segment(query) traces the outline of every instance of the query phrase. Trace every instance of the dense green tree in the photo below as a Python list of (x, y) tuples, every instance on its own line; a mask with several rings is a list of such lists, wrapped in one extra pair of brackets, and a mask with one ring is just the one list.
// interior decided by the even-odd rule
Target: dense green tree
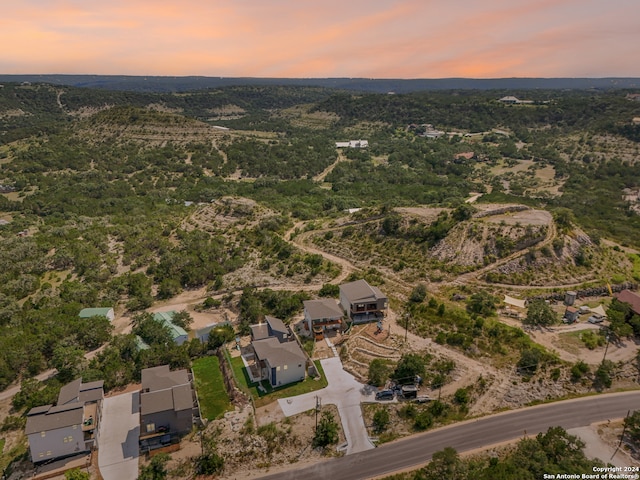
[(496, 306), (498, 299), (484, 290), (479, 291), (479, 292), (472, 294), (467, 302), (467, 312), (474, 313), (479, 315), (488, 316), (494, 315), (496, 311)]
[(75, 469), (69, 470), (65, 472), (64, 476), (65, 480), (90, 480), (90, 475), (89, 473), (76, 468)]
[(236, 335), (234, 330), (231, 325), (226, 324), (221, 326), (216, 327), (209, 332), (209, 336), (207, 344), (207, 348), (214, 350), (225, 344), (234, 340)]
[(527, 314), (522, 323), (529, 326), (550, 326), (558, 322), (558, 316), (551, 306), (543, 300), (534, 300), (529, 303), (527, 310)]
[(423, 302), (426, 298), (427, 294), (427, 286), (423, 283), (418, 283), (413, 289), (409, 297), (409, 301), (415, 303), (419, 303)]
[(325, 447), (329, 445), (337, 443), (338, 439), (338, 425), (336, 422), (332, 413), (325, 410), (322, 414), (314, 435), (313, 442), (314, 447)]
[(394, 378), (401, 383), (409, 383), (413, 381), (416, 376), (424, 377), (425, 371), (425, 361), (422, 355), (410, 353), (403, 355), (398, 363), (394, 372)]
[(373, 425), (374, 429), (377, 433), (381, 433), (385, 431), (390, 423), (390, 415), (386, 408), (382, 407), (376, 410), (373, 417)]
[(632, 414), (625, 418), (625, 424), (629, 437), (635, 442), (640, 442), (640, 410), (635, 410)]
[(384, 385), (389, 378), (389, 376), (392, 372), (392, 368), (387, 360), (379, 358), (375, 358), (370, 362), (368, 372), (368, 383), (379, 387)]
[(140, 480), (163, 480), (167, 478), (168, 472), (166, 466), (170, 459), (169, 455), (165, 453), (160, 453), (152, 457), (149, 464), (140, 468), (140, 472), (138, 478)]

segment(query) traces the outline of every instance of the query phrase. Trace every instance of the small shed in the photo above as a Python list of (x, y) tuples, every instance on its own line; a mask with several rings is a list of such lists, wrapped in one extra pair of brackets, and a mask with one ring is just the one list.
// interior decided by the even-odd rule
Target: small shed
[(89, 318), (93, 317), (98, 316), (106, 317), (109, 321), (113, 321), (115, 317), (114, 308), (105, 307), (103, 308), (86, 308), (81, 310), (79, 314), (79, 318)]
[(568, 323), (573, 323), (578, 321), (579, 319), (580, 312), (577, 308), (570, 306), (565, 309), (564, 317)]

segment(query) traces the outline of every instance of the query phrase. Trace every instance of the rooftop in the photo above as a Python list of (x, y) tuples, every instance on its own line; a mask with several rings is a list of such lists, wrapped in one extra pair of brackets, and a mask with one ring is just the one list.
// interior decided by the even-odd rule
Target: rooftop
[(173, 310), (168, 312), (157, 312), (153, 314), (154, 320), (162, 324), (168, 328), (172, 337), (174, 340), (182, 336), (187, 337), (188, 335), (186, 331), (181, 327), (173, 323), (172, 320), (175, 313)]
[(272, 367), (278, 365), (291, 365), (297, 363), (302, 363), (306, 361), (305, 355), (297, 342), (290, 342), (280, 343), (278, 339), (274, 337), (270, 337), (265, 339), (254, 341), (252, 344), (257, 357), (262, 360), (268, 359), (269, 363)]
[(333, 318), (343, 316), (343, 312), (340, 306), (332, 299), (320, 299), (318, 300), (309, 300), (303, 302), (304, 308), (312, 320), (314, 319)]
[(371, 286), (363, 279), (340, 285), (340, 289), (341, 295), (343, 295), (351, 302), (359, 302), (376, 301), (380, 299), (385, 299), (387, 298), (377, 287)]
[(637, 314), (640, 314), (640, 296), (634, 292), (630, 290), (626, 289), (627, 290), (623, 290), (616, 295), (617, 300), (621, 302), (628, 303), (631, 307), (632, 311)]

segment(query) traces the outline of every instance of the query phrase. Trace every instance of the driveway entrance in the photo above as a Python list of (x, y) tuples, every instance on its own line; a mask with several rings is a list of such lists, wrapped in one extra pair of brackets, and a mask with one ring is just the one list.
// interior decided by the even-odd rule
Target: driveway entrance
[(103, 404), (103, 410), (100, 430), (98, 454), (98, 464), (100, 472), (104, 480), (116, 480), (135, 479), (138, 475), (138, 463), (139, 449), (138, 444), (140, 419), (139, 414), (139, 392), (135, 391), (105, 398)]
[(339, 357), (320, 360), (329, 385), (321, 390), (294, 397), (290, 397), (277, 400), (285, 416), (291, 416), (316, 408), (316, 398), (320, 399), (320, 404), (335, 404), (338, 409), (342, 426), (344, 431), (347, 443), (346, 454), (356, 453), (375, 448), (368, 435), (362, 414), (361, 403), (365, 401), (374, 401), (374, 389), (355, 380), (353, 376), (343, 370)]

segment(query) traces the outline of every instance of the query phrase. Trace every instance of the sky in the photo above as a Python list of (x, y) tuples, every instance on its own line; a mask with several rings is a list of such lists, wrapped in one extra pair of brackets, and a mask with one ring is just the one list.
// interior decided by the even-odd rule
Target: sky
[(596, 77), (640, 77), (640, 4), (634, 0), (206, 0), (0, 0), (0, 74), (85, 74), (312, 78), (316, 77), (413, 78)]

